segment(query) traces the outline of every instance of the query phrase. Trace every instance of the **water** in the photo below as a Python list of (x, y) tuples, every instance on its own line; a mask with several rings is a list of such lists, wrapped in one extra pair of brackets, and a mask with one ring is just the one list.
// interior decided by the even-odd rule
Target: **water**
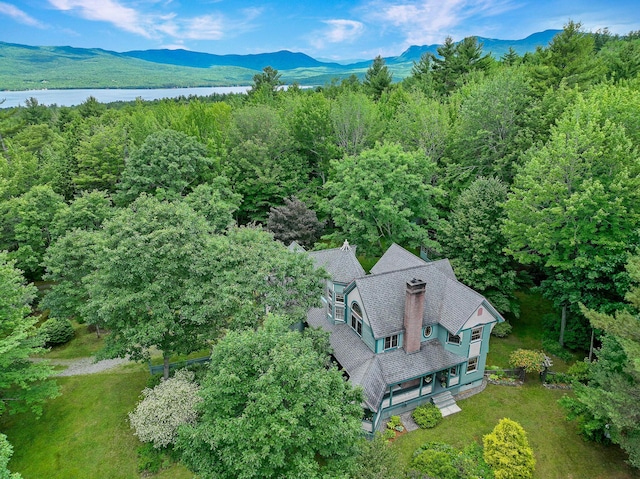
[(121, 101), (132, 101), (139, 97), (145, 100), (152, 100), (166, 98), (173, 98), (181, 96), (206, 96), (216, 93), (220, 94), (231, 93), (245, 93), (251, 87), (245, 86), (238, 87), (208, 87), (186, 88), (144, 89), (87, 89), (51, 90), (5, 91), (0, 91), (0, 100), (5, 99), (0, 108), (8, 108), (18, 106), (24, 106), (26, 100), (32, 97), (37, 99), (38, 103), (44, 105), (73, 106), (83, 103), (90, 95), (102, 103)]

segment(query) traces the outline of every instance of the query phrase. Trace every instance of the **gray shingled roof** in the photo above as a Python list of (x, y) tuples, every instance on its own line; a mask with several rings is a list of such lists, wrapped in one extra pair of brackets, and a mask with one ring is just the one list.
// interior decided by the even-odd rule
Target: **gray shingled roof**
[(311, 326), (323, 328), (331, 333), (330, 342), (334, 356), (349, 375), (352, 383), (363, 387), (365, 395), (365, 403), (372, 411), (377, 411), (382, 397), (387, 389), (388, 385), (399, 383), (417, 377), (442, 370), (461, 363), (468, 359), (445, 350), (438, 340), (423, 342), (419, 351), (408, 355), (403, 348), (379, 354), (375, 354), (364, 344), (359, 336), (345, 323), (333, 324), (327, 321), (324, 310), (317, 307), (309, 311), (307, 321)]
[(395, 243), (393, 243), (373, 267), (370, 272), (373, 274), (379, 274), (418, 266), (422, 266), (428, 263)]
[(352, 246), (351, 249), (344, 250), (339, 248), (307, 252), (313, 259), (317, 267), (324, 267), (334, 281), (345, 284), (349, 283), (354, 279), (365, 275), (365, 272), (356, 257)]
[(366, 276), (355, 280), (355, 284), (362, 298), (362, 306), (369, 320), (375, 338), (382, 338), (400, 332), (403, 328), (406, 283), (415, 277), (426, 282), (424, 325), (439, 323), (452, 333), (457, 333), (473, 313), (484, 301), (484, 297), (456, 280), (454, 276), (449, 276), (450, 266), (447, 259), (440, 261), (402, 270)]

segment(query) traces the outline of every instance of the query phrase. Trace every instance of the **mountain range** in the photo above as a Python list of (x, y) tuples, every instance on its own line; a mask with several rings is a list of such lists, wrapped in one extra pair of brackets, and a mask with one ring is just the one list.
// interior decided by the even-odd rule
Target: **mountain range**
[[(371, 60), (347, 64), (319, 61), (305, 54), (288, 51), (246, 55), (231, 54), (221, 55), (183, 50), (170, 50), (166, 49), (122, 52), (61, 46), (31, 46), (0, 42), (0, 90), (22, 90), (48, 88), (149, 88), (166, 87), (251, 85), (253, 75), (268, 66), (278, 69), (286, 83), (297, 82), (303, 85), (315, 85), (324, 84), (335, 78), (343, 78), (355, 74), (361, 78), (371, 64)], [(547, 45), (560, 30), (546, 30), (519, 40), (503, 40), (478, 37), (478, 42), (483, 44), (483, 52), (498, 58), (512, 48), (521, 55)], [(426, 52), (437, 54), (438, 45), (409, 46), (401, 55), (384, 58), (386, 63), (397, 81), (409, 75), (413, 64)]]

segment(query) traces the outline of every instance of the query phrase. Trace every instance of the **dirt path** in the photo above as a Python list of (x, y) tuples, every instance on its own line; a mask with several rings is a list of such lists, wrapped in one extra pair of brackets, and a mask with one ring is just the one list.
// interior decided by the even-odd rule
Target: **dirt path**
[(96, 362), (93, 357), (84, 357), (86, 358), (66, 359), (52, 359), (48, 360), (51, 365), (58, 366), (66, 366), (66, 369), (55, 374), (54, 376), (61, 376), (59, 377), (93, 374), (105, 371), (130, 362), (128, 359), (117, 358), (115, 359), (107, 359)]

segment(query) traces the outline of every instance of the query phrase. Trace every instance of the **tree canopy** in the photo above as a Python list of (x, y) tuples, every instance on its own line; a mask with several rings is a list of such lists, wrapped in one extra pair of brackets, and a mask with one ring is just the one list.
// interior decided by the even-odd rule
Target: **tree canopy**
[(14, 267), (15, 262), (8, 259), (6, 253), (0, 253), (0, 414), (6, 411), (13, 413), (30, 410), (40, 415), (42, 409), (42, 405), (45, 400), (58, 395), (58, 385), (49, 378), (54, 370), (45, 362), (31, 362), (30, 357), (43, 352), (43, 339), (36, 331), (37, 316), (30, 316), (31, 310), (29, 306), (35, 295), (35, 286), (26, 284), (21, 272)]
[(180, 427), (177, 445), (186, 464), (201, 478), (303, 478), (342, 477), (352, 462), (361, 433), (362, 393), (346, 382), (337, 368), (329, 365), (326, 335), (306, 335), (289, 329), (287, 320), (271, 315), (257, 331), (230, 332), (214, 347), (209, 370), (201, 386), (202, 401), (198, 406), (201, 416), (197, 425)]

